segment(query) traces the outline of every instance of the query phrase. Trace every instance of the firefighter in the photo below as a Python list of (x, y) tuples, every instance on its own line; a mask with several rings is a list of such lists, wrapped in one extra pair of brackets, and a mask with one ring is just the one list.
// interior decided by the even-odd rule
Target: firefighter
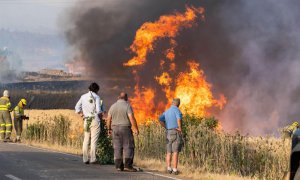
[(283, 131), (284, 131), (285, 137), (292, 137), (294, 133), (299, 127), (299, 123), (297, 122), (293, 122), (292, 124), (286, 127), (285, 127)]
[(286, 136), (287, 138), (287, 136), (291, 137), (292, 143), (292, 150), (290, 160), (290, 179), (298, 179), (297, 178), (297, 177), (295, 178), (295, 175), (298, 174), (297, 171), (299, 167), (300, 157), (300, 153), (299, 146), (296, 146), (299, 144), (300, 140), (300, 134), (299, 123), (297, 122), (295, 122), (288, 126), (284, 129)]
[(17, 135), (15, 142), (19, 142), (21, 141), (21, 137), (23, 124), (23, 120), (27, 120), (30, 118), (24, 115), (24, 109), (27, 104), (26, 98), (25, 100), (24, 98), (20, 100), (18, 104), (14, 109), (14, 128), (16, 132), (16, 137)]
[(11, 109), (11, 106), (9, 92), (10, 91), (6, 90), (3, 93), (3, 97), (0, 98), (0, 140), (4, 142), (11, 142), (10, 138), (12, 129), (12, 121), (10, 113)]

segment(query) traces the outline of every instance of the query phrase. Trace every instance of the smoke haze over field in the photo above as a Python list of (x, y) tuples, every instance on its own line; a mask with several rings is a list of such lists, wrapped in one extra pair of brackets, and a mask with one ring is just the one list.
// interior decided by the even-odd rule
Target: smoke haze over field
[[(205, 73), (208, 80), (213, 86), (214, 93), (224, 93), (228, 101), (223, 110), (214, 114), (221, 120), (224, 129), (230, 131), (238, 130), (243, 132), (257, 135), (276, 132), (277, 128), (283, 126), (292, 121), (297, 121), (300, 114), (300, 82), (298, 78), (300, 74), (300, 36), (298, 32), (300, 26), (299, 17), (300, 2), (294, 1), (267, 0), (263, 1), (257, 0), (248, 1), (228, 0), (221, 1), (207, 0), (197, 2), (193, 1), (155, 0), (108, 0), (99, 2), (87, 3), (81, 2), (68, 14), (66, 36), (70, 44), (78, 52), (76, 58), (82, 60), (91, 77), (98, 78), (110, 78), (124, 81), (117, 81), (120, 89), (132, 84), (132, 76), (130, 68), (123, 67), (123, 63), (133, 56), (127, 50), (134, 38), (136, 30), (146, 21), (155, 21), (162, 15), (184, 11), (185, 5), (202, 6), (206, 11), (206, 18), (205, 22), (198, 21), (198, 25), (188, 30), (183, 30), (177, 38), (176, 56), (175, 60), (181, 70), (187, 68), (184, 60), (193, 59), (198, 61)], [(151, 75), (159, 65), (160, 54), (152, 53), (148, 58), (148, 62), (141, 74), (144, 84), (152, 83)], [(157, 48), (164, 48), (164, 42), (157, 44)]]

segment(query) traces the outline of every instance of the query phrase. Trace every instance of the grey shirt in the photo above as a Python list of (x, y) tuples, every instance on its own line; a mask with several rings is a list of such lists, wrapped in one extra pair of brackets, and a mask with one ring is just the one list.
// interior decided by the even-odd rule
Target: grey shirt
[(110, 107), (108, 114), (109, 115), (112, 117), (112, 126), (131, 126), (131, 124), (128, 116), (129, 114), (133, 114), (133, 111), (131, 105), (126, 101), (122, 99), (120, 99)]

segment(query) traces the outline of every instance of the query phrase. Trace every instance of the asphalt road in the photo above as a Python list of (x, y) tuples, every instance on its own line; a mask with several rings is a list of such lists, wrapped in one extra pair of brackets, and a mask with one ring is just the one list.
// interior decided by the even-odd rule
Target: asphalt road
[(82, 163), (81, 157), (73, 155), (50, 151), (46, 150), (27, 146), (22, 144), (4, 143), (0, 143), (0, 180), (10, 180), (8, 179), (19, 180), (52, 179), (65, 180), (70, 179), (74, 180), (85, 179), (101, 179), (105, 180), (109, 179), (114, 180), (140, 180), (138, 179), (147, 180), (162, 180), (179, 179), (176, 177), (170, 177), (160, 174), (146, 171), (133, 173), (127, 172), (117, 172), (113, 165), (86, 165)]

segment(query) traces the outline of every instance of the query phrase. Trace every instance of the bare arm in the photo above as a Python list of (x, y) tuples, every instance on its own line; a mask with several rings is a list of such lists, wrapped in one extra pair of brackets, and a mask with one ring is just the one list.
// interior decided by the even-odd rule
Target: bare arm
[(166, 126), (164, 121), (159, 121), (160, 125), (166, 129)]
[(166, 129), (165, 116), (164, 112), (159, 118), (159, 121), (160, 125)]
[(134, 116), (134, 114), (128, 114), (129, 119), (131, 123), (133, 130), (133, 131), (137, 136), (139, 133), (139, 132), (136, 120)]
[(109, 114), (107, 117), (107, 125), (108, 129), (111, 129), (112, 116)]
[(182, 130), (182, 120), (181, 119), (177, 119), (178, 127), (177, 131), (178, 130), (180, 133)]
[(109, 114), (108, 113), (107, 120), (108, 134), (111, 135), (111, 128), (112, 116)]

